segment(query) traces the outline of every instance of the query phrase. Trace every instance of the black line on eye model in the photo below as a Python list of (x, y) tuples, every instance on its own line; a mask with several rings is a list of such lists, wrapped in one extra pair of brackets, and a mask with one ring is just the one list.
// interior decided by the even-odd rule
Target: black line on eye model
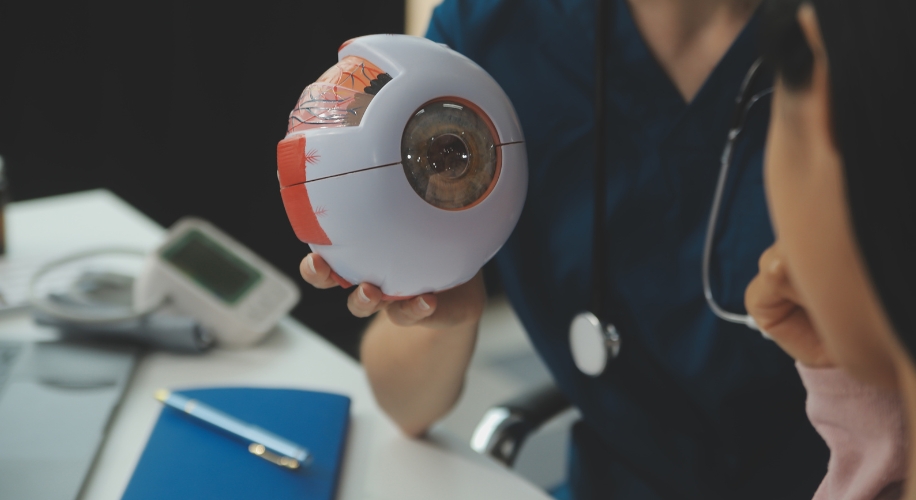
[(327, 176), (314, 179), (310, 179), (304, 182), (307, 183), (327, 179), (343, 176), (366, 171), (387, 167), (395, 165), (400, 165), (402, 162), (397, 162), (388, 164), (365, 168), (363, 169)]
[(524, 143), (524, 141), (512, 141), (514, 142), (509, 142), (496, 144), (494, 145), (498, 147), (507, 145), (520, 144)]

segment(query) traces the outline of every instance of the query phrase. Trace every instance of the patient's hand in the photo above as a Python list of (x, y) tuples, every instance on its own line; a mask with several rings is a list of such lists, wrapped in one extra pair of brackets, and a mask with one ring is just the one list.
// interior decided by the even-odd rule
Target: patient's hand
[[(440, 329), (477, 324), (487, 301), (481, 273), (468, 282), (451, 289), (436, 293), (426, 293), (408, 300), (388, 301), (383, 300), (383, 293), (377, 286), (362, 282), (348, 297), (348, 307), (351, 313), (358, 317), (367, 317), (383, 309), (392, 323), (399, 326), (409, 326), (421, 324), (434, 329)], [(331, 276), (331, 268), (319, 255), (312, 253), (304, 258), (300, 265), (300, 272), (304, 280), (313, 286), (322, 289), (338, 286)]]
[(834, 366), (830, 359), (820, 338), (811, 323), (803, 303), (793, 285), (784, 261), (780, 254), (777, 242), (763, 253), (759, 261), (759, 272), (749, 285), (745, 294), (745, 301), (747, 310), (761, 328), (785, 351), (796, 360), (807, 366), (817, 368)]

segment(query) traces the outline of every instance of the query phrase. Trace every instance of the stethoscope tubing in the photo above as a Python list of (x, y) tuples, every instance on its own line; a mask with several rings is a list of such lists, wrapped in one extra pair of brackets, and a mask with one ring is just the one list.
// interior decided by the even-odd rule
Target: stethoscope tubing
[(743, 132), (745, 119), (751, 107), (761, 99), (772, 93), (773, 89), (769, 88), (748, 97), (757, 78), (762, 61), (758, 59), (752, 66), (742, 85), (741, 89), (736, 99), (736, 106), (737, 112), (728, 134), (728, 139), (720, 159), (721, 164), (706, 231), (702, 256), (702, 282), (704, 298), (714, 314), (722, 320), (733, 323), (742, 324), (755, 331), (760, 331), (766, 336), (754, 319), (751, 315), (737, 313), (728, 311), (717, 302), (712, 291), (710, 274), (711, 268), (712, 249), (715, 237), (720, 210), (736, 142)]

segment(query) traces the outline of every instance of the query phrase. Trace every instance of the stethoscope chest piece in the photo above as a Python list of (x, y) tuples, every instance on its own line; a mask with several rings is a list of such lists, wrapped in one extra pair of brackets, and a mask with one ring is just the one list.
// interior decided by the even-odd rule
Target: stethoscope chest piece
[(610, 359), (616, 358), (620, 351), (621, 341), (619, 334), (613, 325), (601, 322), (597, 316), (590, 312), (585, 312), (577, 314), (571, 323), (569, 338), (572, 356), (576, 366), (580, 371), (589, 376), (596, 377), (603, 373)]

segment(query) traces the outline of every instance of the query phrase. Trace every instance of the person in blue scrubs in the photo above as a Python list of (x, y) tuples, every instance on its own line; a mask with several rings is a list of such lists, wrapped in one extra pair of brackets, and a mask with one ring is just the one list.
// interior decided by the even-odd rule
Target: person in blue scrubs
[[(584, 375), (574, 365), (567, 338), (571, 319), (590, 305), (593, 200), (595, 0), (536, 1), (508, 0), (447, 0), (435, 10), (427, 36), (472, 58), (493, 76), (513, 101), (525, 133), (530, 173), (527, 203), (517, 227), (495, 260), (498, 273), (510, 301), (561, 390), (582, 411), (583, 420), (574, 426), (569, 471), (570, 488), (575, 499), (810, 499), (826, 469), (827, 449), (805, 417), (805, 394), (790, 358), (756, 332), (717, 319), (704, 302), (700, 272), (704, 233), (736, 95), (746, 73), (757, 57), (758, 12), (753, 14), (688, 99), (669, 76), (644, 38), (631, 1), (609, 0), (606, 102), (606, 154), (607, 316), (622, 334), (622, 352), (598, 378)], [(457, 401), (483, 305), (480, 277), (454, 290), (388, 305), (377, 288), (363, 284), (350, 295), (350, 310), (359, 316), (379, 312), (363, 339), (362, 358), (379, 403), (408, 434), (420, 435)], [(713, 255), (712, 280), (717, 299), (732, 310), (743, 310), (744, 289), (757, 271), (757, 258), (773, 241), (762, 188), (762, 155), (768, 112), (768, 105), (754, 107), (736, 151)], [(319, 287), (333, 286), (326, 263), (313, 254), (302, 261), (303, 278)]]

